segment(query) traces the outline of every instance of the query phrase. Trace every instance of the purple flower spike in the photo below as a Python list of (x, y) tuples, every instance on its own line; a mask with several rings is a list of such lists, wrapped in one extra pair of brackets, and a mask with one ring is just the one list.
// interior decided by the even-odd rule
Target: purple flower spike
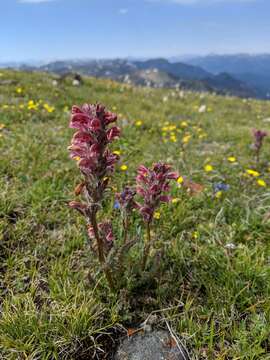
[[(99, 104), (86, 104), (81, 107), (75, 106), (72, 107), (71, 116), (69, 127), (77, 130), (73, 136), (69, 149), (71, 158), (75, 159), (81, 172), (84, 176), (84, 181), (75, 188), (75, 194), (84, 196), (85, 203), (75, 201), (69, 202), (70, 207), (75, 209), (81, 213), (86, 219), (89, 225), (88, 230), (89, 239), (95, 239), (95, 243), (91, 242), (91, 246), (97, 253), (102, 268), (106, 261), (106, 257), (113, 244), (114, 239), (111, 222), (104, 222), (98, 225), (97, 222), (97, 214), (101, 206), (101, 203), (105, 195), (105, 191), (109, 182), (109, 175), (114, 171), (114, 167), (119, 158), (108, 149), (108, 145), (120, 135), (120, 128), (109, 125), (117, 120), (117, 116), (105, 109), (105, 107)], [(111, 289), (114, 289), (114, 280), (110, 269), (104, 268), (105, 274)]]
[(104, 178), (112, 172), (113, 172), (115, 164), (119, 158), (118, 156), (110, 152), (107, 148), (108, 144), (120, 136), (120, 130), (117, 126), (109, 127), (111, 123), (115, 122), (118, 119), (116, 115), (106, 110), (105, 107), (99, 104), (86, 104), (81, 107), (73, 106), (71, 114), (70, 127), (78, 130), (73, 136), (69, 149), (71, 158), (76, 159), (80, 169), (86, 178), (88, 184), (87, 189), (90, 199), (95, 203), (101, 200), (105, 189), (104, 184)]
[(256, 151), (259, 151), (261, 148), (263, 143), (264, 137), (266, 137), (268, 135), (266, 131), (259, 130), (257, 129), (253, 129), (252, 134), (253, 132), (254, 142), (253, 146)]
[(253, 129), (252, 132), (254, 139), (254, 143), (252, 144), (252, 148), (254, 149), (256, 156), (256, 161), (259, 162), (259, 160), (261, 149), (262, 148), (264, 139), (269, 134), (265, 131), (260, 130), (256, 129)]
[(152, 221), (153, 217), (155, 211), (162, 202), (170, 202), (170, 197), (166, 193), (170, 190), (169, 181), (172, 180), (176, 180), (179, 176), (176, 172), (172, 172), (170, 166), (162, 163), (154, 164), (152, 169), (149, 169), (142, 165), (138, 169), (136, 180), (137, 186), (136, 191), (139, 196), (143, 198), (143, 203), (138, 203), (137, 206), (143, 218), (146, 223), (150, 223)]

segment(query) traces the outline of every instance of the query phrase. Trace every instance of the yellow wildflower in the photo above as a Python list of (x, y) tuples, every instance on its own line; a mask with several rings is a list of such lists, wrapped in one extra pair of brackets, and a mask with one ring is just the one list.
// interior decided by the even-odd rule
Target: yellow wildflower
[(264, 187), (266, 187), (266, 182), (262, 179), (258, 179), (257, 182), (258, 185)]
[(156, 211), (154, 214), (154, 218), (156, 219), (160, 219), (161, 214), (159, 213), (161, 212)]
[(180, 125), (182, 126), (180, 127), (187, 127), (188, 125), (189, 124), (185, 121), (182, 121)]
[(5, 124), (0, 123), (0, 130), (2, 130), (5, 126)]
[(173, 198), (171, 202), (174, 204), (178, 203), (180, 200), (180, 198)]
[(213, 170), (213, 166), (209, 164), (208, 164), (204, 166), (204, 170), (207, 172), (212, 172)]
[(216, 199), (217, 198), (220, 198), (223, 194), (223, 192), (221, 191), (217, 191), (215, 194)]
[(123, 165), (119, 168), (123, 171), (126, 171), (128, 169), (127, 165)]
[(73, 158), (75, 159), (73, 160), (79, 161), (81, 159), (79, 158), (81, 157), (77, 156)]
[(18, 87), (17, 89), (16, 87), (16, 92), (19, 94), (23, 93), (22, 92), (22, 88)]
[(56, 109), (54, 107), (49, 105), (50, 104), (45, 103), (43, 106), (46, 111), (47, 109), (47, 112), (51, 113)]
[(142, 126), (142, 121), (141, 120), (137, 120), (135, 123), (136, 126), (138, 127)]
[(28, 105), (28, 109), (31, 110), (33, 109), (34, 110), (38, 109), (37, 108), (37, 104), (33, 104), (35, 105)]
[(183, 143), (186, 144), (190, 141), (191, 135), (187, 135), (183, 137), (182, 140)]
[(27, 107), (29, 110), (34, 109), (32, 110), (36, 110), (38, 106), (38, 104), (35, 104), (33, 100), (29, 100), (28, 102), (28, 106)]
[(248, 174), (252, 176), (257, 177), (261, 174), (260, 173), (256, 171), (251, 169), (247, 169), (246, 172)]
[(183, 177), (181, 175), (179, 178), (178, 176), (177, 182), (178, 184), (182, 184), (184, 181)]
[(194, 231), (192, 234), (192, 238), (195, 239), (197, 239), (199, 236), (199, 232), (198, 231)]
[(113, 154), (118, 155), (122, 154), (121, 153), (121, 151), (120, 150), (117, 150), (113, 151)]
[(236, 162), (236, 158), (233, 156), (231, 156), (227, 158), (229, 162), (233, 163)]

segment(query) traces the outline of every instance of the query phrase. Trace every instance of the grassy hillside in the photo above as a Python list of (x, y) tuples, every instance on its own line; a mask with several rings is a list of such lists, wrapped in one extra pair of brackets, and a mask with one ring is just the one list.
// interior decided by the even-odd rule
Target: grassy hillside
[[(178, 92), (167, 90), (155, 90), (131, 87), (109, 81), (86, 78), (81, 86), (74, 86), (69, 78), (53, 86), (53, 77), (47, 74), (32, 74), (0, 70), (0, 89), (1, 198), (0, 207), (0, 359), (109, 359), (108, 350), (124, 331), (123, 326), (128, 328), (145, 320), (152, 311), (156, 311), (158, 326), (165, 326), (165, 318), (186, 344), (193, 359), (270, 359), (270, 272), (269, 268), (270, 200), (270, 139), (266, 138), (260, 164), (256, 165), (250, 145), (252, 141), (250, 130), (255, 127), (270, 131), (270, 102)], [(149, 276), (133, 278), (133, 270), (127, 273), (127, 286), (117, 295), (109, 295), (102, 273), (89, 273), (93, 260), (87, 243), (83, 219), (67, 207), (68, 201), (76, 198), (72, 191), (81, 178), (75, 162), (69, 159), (67, 148), (73, 133), (68, 127), (70, 106), (99, 101), (118, 113), (122, 136), (113, 146), (122, 155), (111, 186), (111, 193), (119, 191), (124, 184), (133, 182), (137, 167), (141, 164), (149, 165), (159, 160), (170, 163), (183, 177), (184, 183), (173, 187), (173, 202), (162, 207), (156, 217), (153, 231), (162, 250), (162, 270), (155, 274), (155, 257), (149, 269)], [(140, 235), (145, 236), (140, 218), (135, 216), (133, 221)], [(141, 249), (135, 248), (129, 268), (136, 268), (136, 255)], [(113, 207), (113, 200), (106, 202), (105, 212), (109, 212)], [(114, 226), (118, 230), (121, 221), (115, 215)]]

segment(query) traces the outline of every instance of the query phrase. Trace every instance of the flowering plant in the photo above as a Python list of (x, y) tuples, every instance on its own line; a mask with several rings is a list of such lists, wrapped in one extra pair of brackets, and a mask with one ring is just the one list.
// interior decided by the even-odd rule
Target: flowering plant
[[(75, 194), (83, 197), (84, 201), (70, 201), (69, 206), (77, 210), (85, 217), (88, 228), (88, 237), (91, 248), (98, 258), (111, 289), (115, 290), (115, 282), (109, 260), (114, 247), (120, 263), (123, 258), (123, 253), (131, 248), (135, 241), (128, 241), (129, 218), (133, 210), (137, 210), (141, 215), (146, 226), (147, 234), (147, 241), (144, 245), (142, 261), (142, 270), (145, 269), (151, 246), (151, 237), (150, 226), (153, 220), (154, 213), (161, 203), (171, 201), (168, 193), (170, 189), (169, 182), (180, 176), (171, 170), (170, 166), (162, 163), (155, 163), (151, 169), (140, 164), (136, 179), (136, 187), (125, 186), (122, 192), (116, 194), (116, 208), (122, 209), (124, 234), (121, 247), (117, 250), (116, 242), (111, 221), (106, 220), (98, 223), (97, 218), (98, 213), (101, 208), (109, 180), (119, 156), (109, 151), (109, 144), (120, 136), (120, 128), (110, 125), (118, 119), (116, 115), (108, 111), (101, 104), (91, 105), (86, 104), (81, 107), (73, 106), (71, 116), (70, 127), (77, 130), (72, 139), (69, 149), (71, 157), (76, 160), (84, 179), (75, 189)], [(122, 270), (122, 263), (115, 265)], [(134, 199), (137, 195), (139, 200)]]
[(252, 147), (254, 149), (256, 157), (256, 161), (259, 162), (260, 153), (263, 145), (263, 141), (266, 136), (269, 135), (265, 131), (257, 129), (253, 129), (252, 132), (254, 140), (254, 144), (253, 142)]
[[(96, 239), (98, 257), (101, 264), (105, 266), (105, 254), (104, 248), (107, 248), (109, 243), (113, 242), (112, 228), (110, 223), (97, 224), (97, 213), (100, 208), (109, 179), (108, 176), (114, 171), (114, 166), (118, 159), (118, 155), (113, 154), (108, 148), (108, 144), (120, 136), (120, 130), (117, 126), (109, 127), (113, 123), (118, 119), (116, 115), (106, 110), (105, 107), (99, 104), (95, 105), (90, 105), (86, 104), (81, 107), (73, 106), (71, 116), (70, 127), (78, 130), (73, 136), (69, 149), (71, 157), (77, 160), (79, 168), (84, 177), (84, 181), (77, 186), (75, 190), (76, 195), (83, 194), (85, 201), (84, 203), (72, 201), (69, 205), (77, 210), (87, 218), (88, 228), (89, 239)], [(111, 270), (105, 267), (105, 272), (110, 288), (114, 287)]]
[(138, 203), (137, 207), (144, 220), (146, 224), (147, 232), (147, 243), (145, 244), (143, 257), (142, 264), (143, 271), (145, 268), (151, 245), (151, 236), (150, 225), (152, 221), (155, 210), (159, 207), (160, 203), (165, 202), (170, 202), (170, 197), (166, 194), (170, 190), (169, 181), (172, 179), (176, 180), (180, 176), (176, 173), (171, 171), (170, 166), (162, 163), (154, 164), (152, 169), (149, 169), (142, 165), (138, 169), (138, 174), (136, 178), (137, 188), (137, 192), (142, 199), (142, 203)]

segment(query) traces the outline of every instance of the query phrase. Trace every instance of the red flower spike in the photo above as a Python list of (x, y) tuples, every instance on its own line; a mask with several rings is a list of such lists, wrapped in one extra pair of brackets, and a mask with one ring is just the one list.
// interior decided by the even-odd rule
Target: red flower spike
[(141, 203), (137, 204), (139, 211), (143, 217), (144, 221), (148, 223), (152, 221), (154, 212), (162, 202), (170, 202), (170, 197), (166, 193), (170, 190), (169, 181), (177, 179), (179, 176), (176, 172), (172, 172), (170, 166), (162, 163), (158, 163), (153, 165), (152, 169), (149, 169), (142, 165), (139, 166), (138, 170), (138, 174), (136, 178), (137, 187), (136, 190), (138, 195), (142, 197), (144, 203), (140, 204)]

